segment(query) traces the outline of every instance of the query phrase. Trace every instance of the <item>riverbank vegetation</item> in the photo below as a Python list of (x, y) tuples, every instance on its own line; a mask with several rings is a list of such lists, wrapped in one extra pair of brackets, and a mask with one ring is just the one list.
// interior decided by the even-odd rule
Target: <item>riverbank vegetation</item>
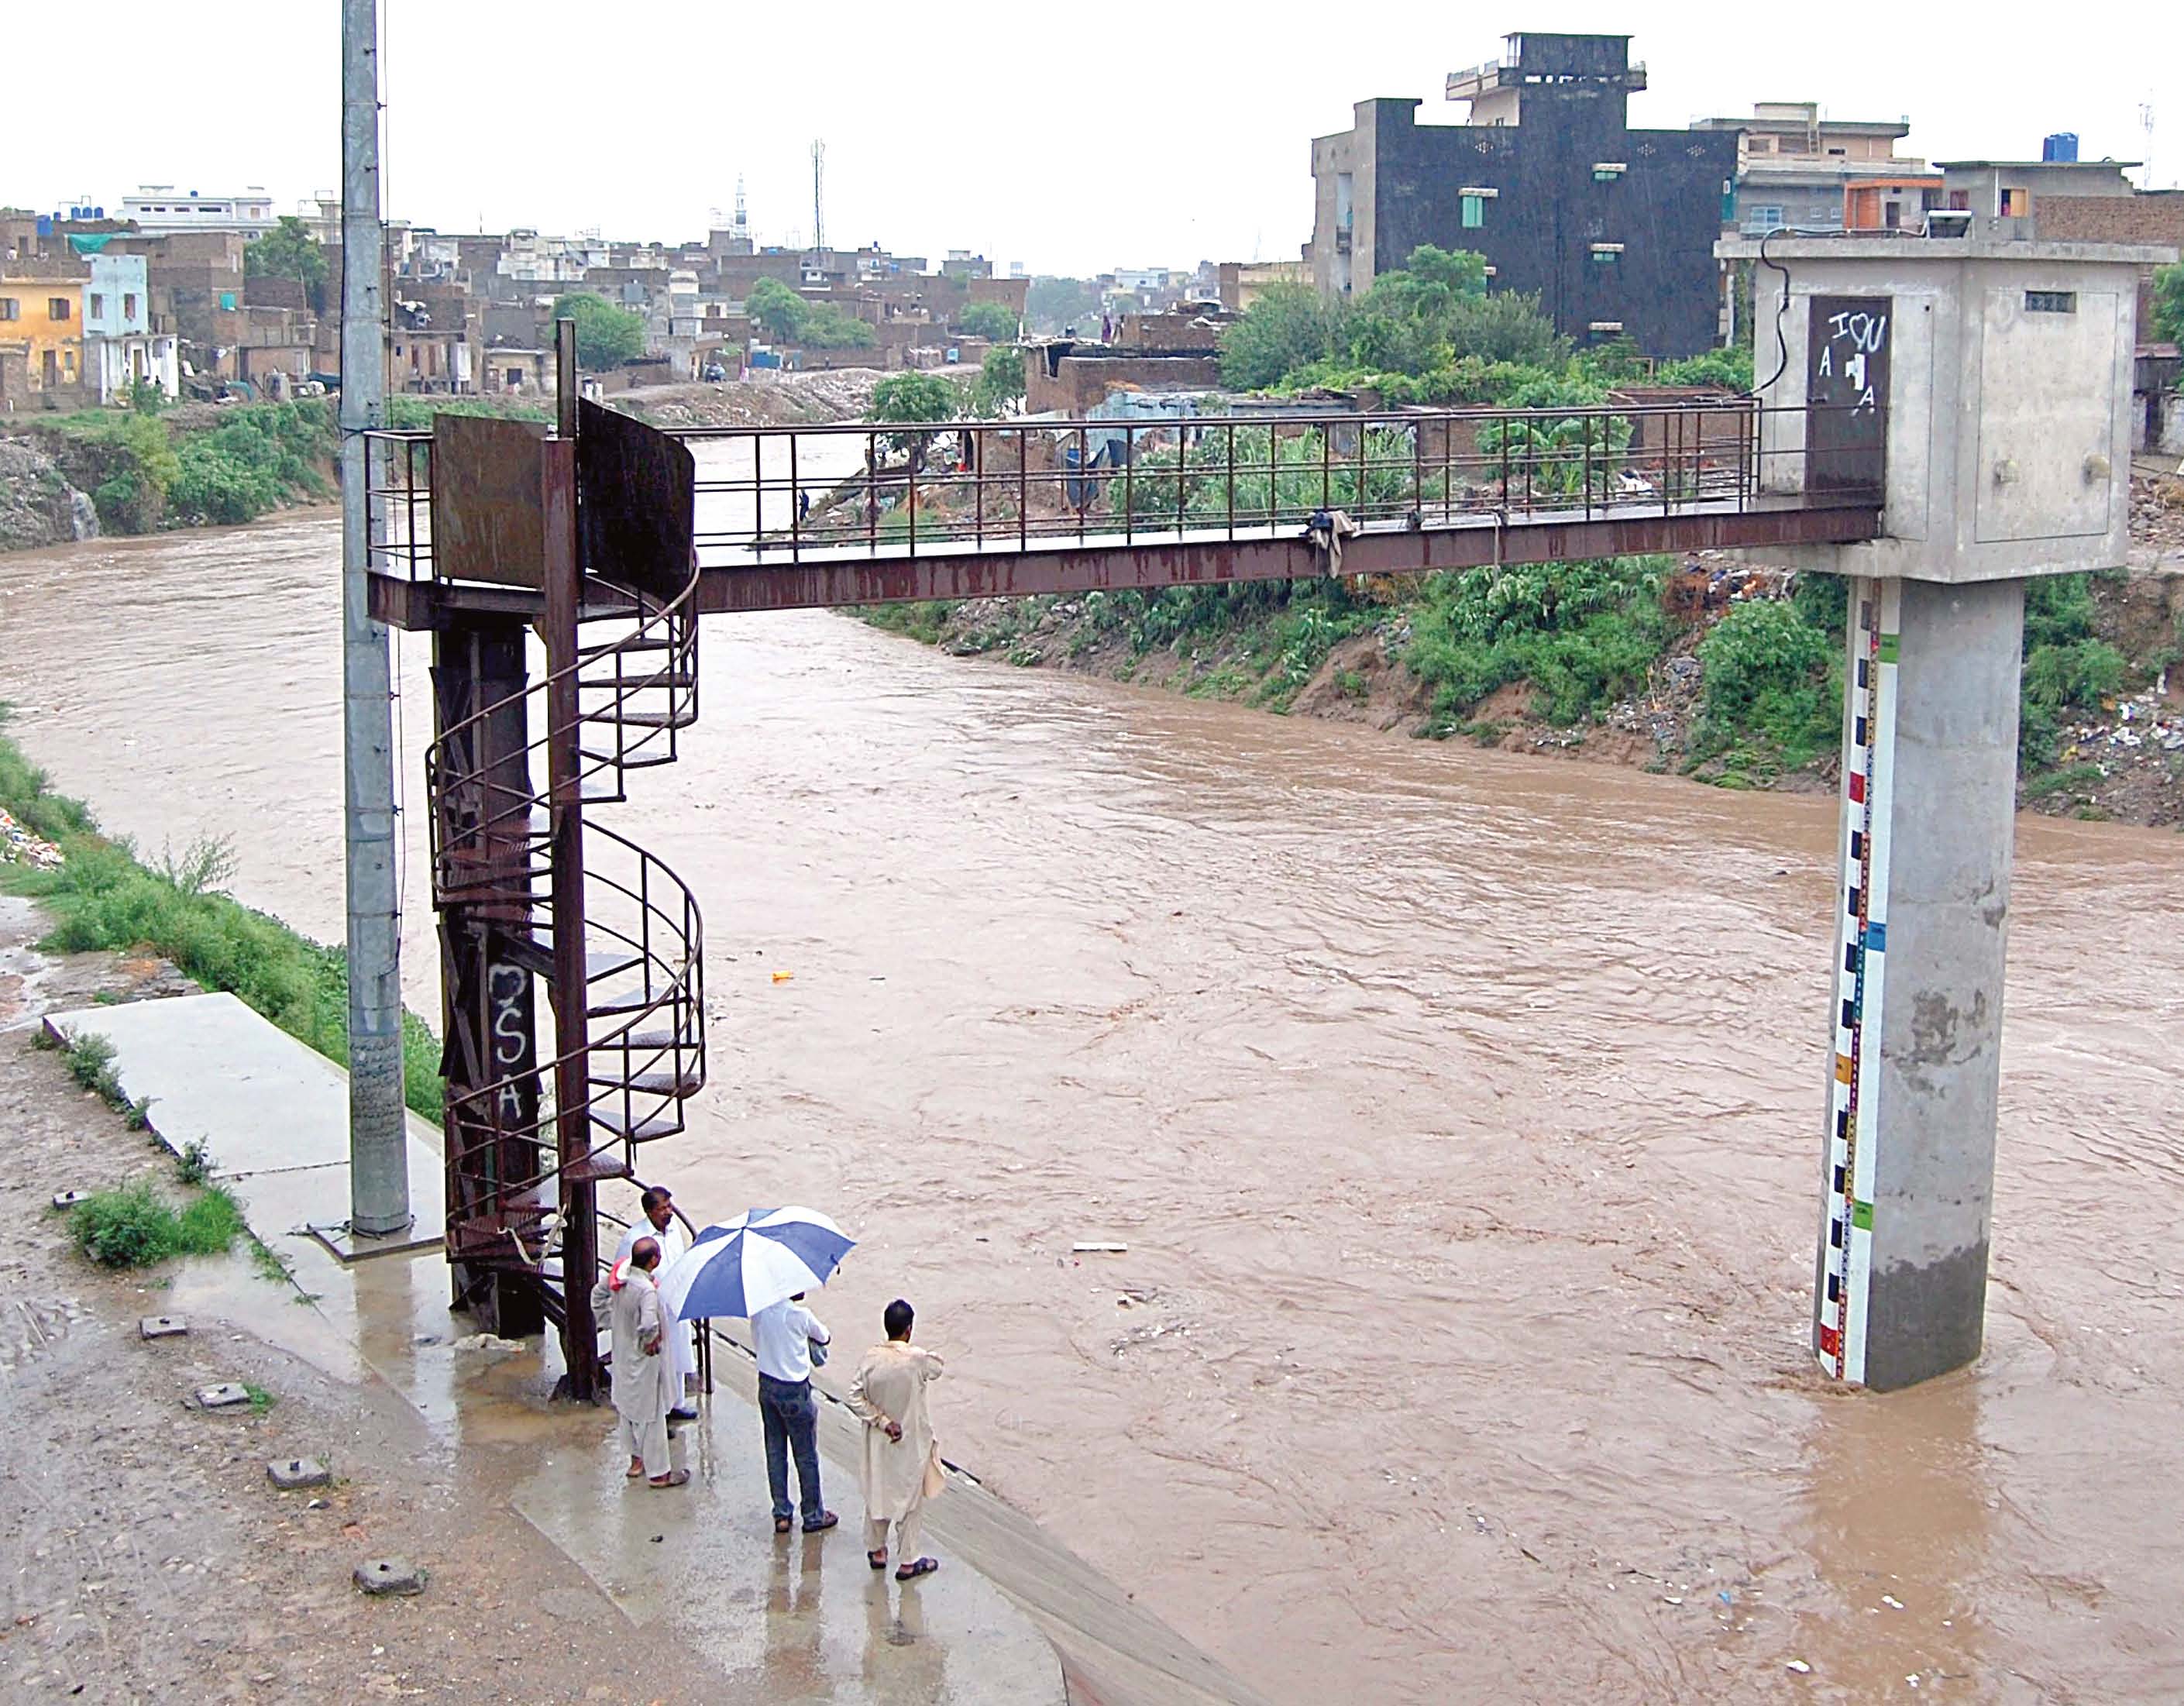
[[(0, 807), (63, 851), (58, 869), (0, 868), (0, 883), (42, 901), (54, 922), (44, 945), (55, 952), (147, 951), (165, 958), (207, 989), (230, 992), (292, 1035), (339, 1064), (347, 1064), (348, 971), (344, 950), (317, 944), (222, 892), (232, 866), (224, 845), (206, 843), (148, 863), (128, 841), (106, 838), (82, 803), (53, 792), (44, 772), (31, 765), (4, 731), (5, 709), (0, 706)], [(404, 1015), (404, 1097), (411, 1109), (437, 1122), (443, 1105), (438, 1045), (421, 1017)]]
[(198, 405), (171, 411), (146, 408), (81, 411), (31, 422), (28, 431), (70, 485), (90, 494), (103, 532), (141, 535), (173, 526), (228, 525), (253, 520), (288, 504), (328, 500), (335, 492), (332, 470), (339, 441), (335, 402), (332, 398), (308, 398), (288, 403)]

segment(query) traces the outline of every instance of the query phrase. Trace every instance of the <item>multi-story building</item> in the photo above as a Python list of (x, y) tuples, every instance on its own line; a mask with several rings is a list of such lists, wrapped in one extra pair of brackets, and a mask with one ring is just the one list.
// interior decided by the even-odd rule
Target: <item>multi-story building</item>
[(142, 254), (101, 253), (87, 255), (84, 335), (85, 386), (102, 405), (128, 399), (137, 383), (151, 384), (170, 399), (179, 396), (177, 338), (172, 332), (155, 333), (152, 329), (148, 261)]
[(1824, 117), (1817, 102), (1756, 103), (1751, 118), (1720, 117), (1696, 120), (1691, 127), (1696, 131), (1735, 134), (1738, 148), (1734, 189), (1723, 220), (1726, 230), (1755, 237), (1776, 229), (1832, 232), (1849, 224), (1850, 191), (1869, 192), (1872, 221), (1877, 228), (1914, 228), (1924, 207), (1923, 191), (1941, 188), (1941, 174), (1929, 171), (1924, 160), (1897, 155), (1895, 144), (1909, 133), (1909, 120), (1842, 120)]
[(1447, 78), (1446, 98), (1468, 105), (1468, 124), (1419, 125), (1414, 98), (1360, 101), (1351, 131), (1314, 140), (1315, 220), (1310, 256), (1314, 283), (1327, 296), (1362, 294), (1379, 274), (1400, 269), (1420, 244), (1477, 252), (1486, 259), (1493, 288), (1535, 293), (1559, 331), (1584, 343), (1630, 337), (1647, 353), (1674, 358), (1711, 347), (1717, 329), (1714, 244), (1736, 185), (1737, 137), (1704, 131), (1631, 131), (1627, 98), (1646, 86), (1646, 66), (1629, 61), (1627, 36), (1524, 32), (1508, 36), (1503, 56)]
[(91, 269), (64, 242), (54, 251), (19, 246), (0, 253), (0, 372), (10, 376), (0, 391), (0, 405), (13, 410), (25, 407), (73, 408), (84, 402), (84, 295)]
[(158, 237), (185, 232), (238, 231), (251, 240), (273, 229), (277, 222), (271, 198), (259, 187), (251, 186), (243, 194), (202, 196), (195, 190), (180, 193), (169, 185), (146, 185), (123, 198), (119, 217), (135, 222), (142, 235)]

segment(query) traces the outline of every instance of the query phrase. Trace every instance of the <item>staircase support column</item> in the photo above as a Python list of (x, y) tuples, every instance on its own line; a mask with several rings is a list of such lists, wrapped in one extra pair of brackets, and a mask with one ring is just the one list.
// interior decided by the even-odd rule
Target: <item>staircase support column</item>
[(581, 701), (577, 672), (580, 560), (577, 533), (576, 441), (560, 435), (541, 445), (545, 546), (543, 624), (548, 668), (547, 747), (551, 821), (556, 1129), (562, 1231), (563, 1339), (567, 1397), (587, 1402), (599, 1397), (598, 1328), (589, 1304), (598, 1254), (595, 1185), (577, 1175), (593, 1149), (588, 1066), (588, 975), (585, 911)]

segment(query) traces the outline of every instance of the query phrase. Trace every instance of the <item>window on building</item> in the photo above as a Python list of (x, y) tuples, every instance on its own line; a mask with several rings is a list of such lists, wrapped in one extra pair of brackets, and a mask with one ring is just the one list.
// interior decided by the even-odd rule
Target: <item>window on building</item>
[(2046, 290), (2027, 290), (2025, 294), (2025, 308), (2029, 312), (2074, 314), (2075, 310), (2075, 292)]
[(1752, 206), (1747, 211), (1746, 223), (1752, 228), (1763, 231), (1782, 227), (1785, 222), (1783, 208), (1780, 204)]
[(1591, 259), (1595, 265), (1611, 267), (1618, 264), (1624, 247), (1621, 243), (1597, 243), (1591, 245)]
[(134, 293), (125, 293), (123, 298), (123, 313), (125, 319), (132, 321), (136, 318), (137, 311), (136, 304), (137, 299)]
[(2021, 188), (2005, 188), (2001, 191), (1999, 213), (2003, 217), (2023, 217), (2030, 215), (2030, 192)]
[(104, 315), (104, 303), (103, 294), (92, 293), (89, 299), (90, 304), (88, 312), (92, 319), (103, 319)]
[(0, 321), (14, 321), (20, 319), (20, 300), (13, 298), (0, 298)]
[(1890, 199), (1885, 203), (1883, 209), (1883, 224), (1885, 228), (1892, 230), (1899, 229), (1901, 226), (1902, 203), (1897, 200)]
[(1483, 228), (1487, 203), (1498, 198), (1499, 190), (1486, 187), (1462, 187), (1459, 190), (1460, 222), (1464, 229)]
[(1627, 172), (1627, 162), (1596, 162), (1592, 168), (1593, 180), (1596, 182), (1612, 182), (1618, 179)]
[(1968, 191), (1958, 190), (1947, 192), (1947, 207), (1950, 210), (1970, 211), (1970, 195)]
[(68, 298), (55, 298), (48, 299), (48, 319), (55, 322), (66, 321), (71, 318), (71, 304)]

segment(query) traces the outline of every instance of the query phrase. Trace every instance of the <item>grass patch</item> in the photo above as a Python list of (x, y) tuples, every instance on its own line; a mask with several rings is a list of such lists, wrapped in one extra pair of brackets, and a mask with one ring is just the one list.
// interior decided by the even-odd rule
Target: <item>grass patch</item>
[(2027, 801), (2051, 797), (2059, 794), (2090, 791), (2098, 788), (2107, 778), (2100, 765), (2088, 762), (2070, 766), (2028, 781), (2023, 786), (2023, 796)]
[(79, 1248), (92, 1261), (110, 1268), (147, 1267), (178, 1256), (223, 1254), (245, 1229), (241, 1209), (229, 1192), (216, 1185), (203, 1189), (179, 1210), (155, 1192), (148, 1181), (141, 1181), (94, 1194), (70, 1211), (70, 1230)]
[(268, 1389), (254, 1383), (244, 1382), (244, 1390), (248, 1397), (251, 1410), (254, 1415), (265, 1415), (279, 1400)]
[[(130, 844), (106, 839), (82, 804), (51, 792), (45, 773), (31, 765), (4, 733), (5, 707), (0, 705), (0, 806), (62, 848), (64, 862), (53, 872), (7, 867), (0, 884), (45, 902), (56, 923), (42, 946), (60, 952), (147, 949), (164, 956), (208, 989), (230, 992), (285, 1031), (340, 1065), (348, 1063), (348, 970), (344, 951), (313, 943), (279, 921), (242, 905), (220, 889), (232, 872), (225, 845), (202, 842), (178, 858), (168, 853), (156, 868), (141, 861)], [(439, 1045), (421, 1018), (405, 1011), (403, 1037), (407, 1105), (437, 1123), (443, 1101)]]

